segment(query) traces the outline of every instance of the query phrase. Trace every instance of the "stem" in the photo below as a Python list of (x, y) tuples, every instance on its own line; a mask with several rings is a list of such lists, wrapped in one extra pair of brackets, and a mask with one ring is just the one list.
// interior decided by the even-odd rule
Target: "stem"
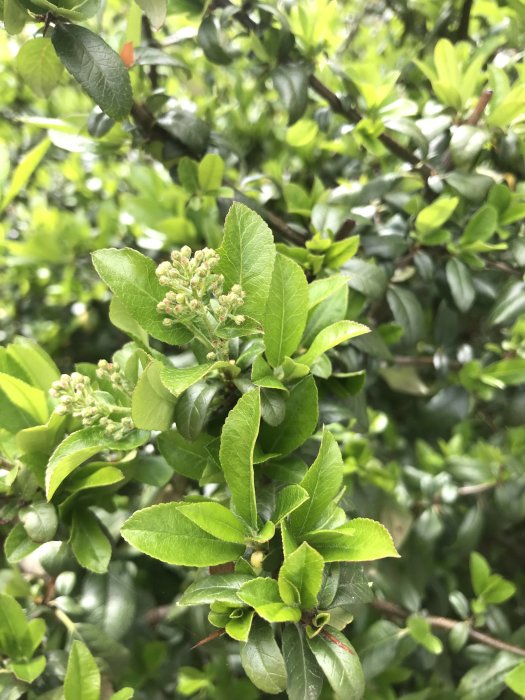
[(470, 17), (473, 3), (473, 0), (464, 0), (461, 12), (460, 21), (456, 33), (456, 41), (468, 40), (469, 36), (468, 34), (469, 30)]
[(470, 125), (476, 125), (483, 114), (493, 95), (493, 91), (490, 89), (485, 89), (482, 93), (475, 107), (470, 116), (466, 120), (465, 124)]
[[(525, 657), (525, 648), (520, 647), (503, 641), (469, 627), (468, 634), (469, 638), (484, 645), (492, 648), (509, 652), (521, 657)], [(371, 603), (372, 607), (380, 613), (389, 617), (397, 618), (404, 620), (409, 617), (412, 613), (397, 605), (387, 601), (376, 599)], [(452, 619), (440, 616), (426, 616), (425, 618), (432, 627), (449, 631), (462, 621)]]
[(492, 482), (487, 482), (479, 484), (469, 485), (464, 486), (458, 488), (458, 495), (462, 496), (477, 495), (491, 490), (495, 488), (498, 484), (498, 482), (494, 481)]

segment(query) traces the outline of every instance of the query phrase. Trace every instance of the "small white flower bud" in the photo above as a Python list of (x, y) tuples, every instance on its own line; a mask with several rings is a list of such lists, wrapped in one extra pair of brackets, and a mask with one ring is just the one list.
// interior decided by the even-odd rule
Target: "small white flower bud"
[(215, 360), (216, 358), (216, 353), (214, 352), (210, 352), (206, 355), (206, 359), (211, 360)]
[(191, 255), (192, 251), (190, 247), (186, 245), (182, 247), (180, 251), (181, 255), (187, 258), (189, 258)]

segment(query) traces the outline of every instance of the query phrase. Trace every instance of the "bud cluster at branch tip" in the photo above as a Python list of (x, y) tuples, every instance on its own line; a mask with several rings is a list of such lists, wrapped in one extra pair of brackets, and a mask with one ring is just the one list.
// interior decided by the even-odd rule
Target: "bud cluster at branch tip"
[[(121, 439), (135, 427), (131, 418), (131, 408), (114, 403), (115, 398), (106, 392), (94, 387), (89, 377), (78, 372), (74, 372), (70, 375), (62, 374), (59, 380), (55, 381), (49, 391), (51, 397), (59, 401), (53, 411), (59, 415), (70, 415), (75, 418), (80, 418), (84, 427), (90, 427), (96, 425), (102, 426), (107, 436), (117, 441)], [(125, 394), (127, 399), (131, 397), (132, 388), (129, 382), (116, 363), (110, 363), (102, 359), (98, 364), (96, 374), (98, 379), (108, 381), (113, 389)]]
[(228, 344), (224, 339), (217, 338), (215, 334), (217, 327), (230, 321), (237, 325), (244, 323), (246, 319), (244, 315), (237, 313), (238, 308), (244, 304), (245, 293), (237, 283), (228, 292), (224, 294), (224, 275), (212, 272), (221, 259), (217, 252), (208, 248), (196, 251), (193, 256), (190, 246), (183, 246), (180, 251), (172, 251), (171, 260), (163, 262), (157, 267), (156, 273), (160, 284), (170, 288), (163, 299), (157, 306), (158, 312), (166, 315), (162, 324), (169, 326), (179, 323), (187, 326), (194, 334), (196, 338), (211, 348), (207, 356), (209, 360), (227, 358)]

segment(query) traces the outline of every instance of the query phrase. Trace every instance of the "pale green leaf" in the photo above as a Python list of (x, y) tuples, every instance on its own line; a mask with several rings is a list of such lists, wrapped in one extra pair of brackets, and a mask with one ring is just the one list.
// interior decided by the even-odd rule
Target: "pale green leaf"
[(165, 387), (161, 380), (164, 367), (159, 361), (153, 361), (148, 364), (139, 378), (132, 395), (132, 417), (134, 425), (139, 429), (152, 430), (162, 430), (167, 429), (172, 426), (175, 400), (173, 396)]
[(320, 331), (313, 341), (307, 352), (297, 358), (300, 363), (311, 367), (315, 360), (328, 350), (344, 342), (353, 338), (370, 332), (370, 329), (362, 324), (356, 322), (343, 320), (329, 326)]
[[(302, 609), (311, 610), (317, 606), (317, 596), (321, 587), (324, 564), (323, 557), (304, 541), (293, 553), (286, 557), (279, 571), (278, 586), (281, 597), (287, 604), (291, 605), (299, 603)], [(299, 601), (295, 601), (295, 590), (299, 595)]]
[(378, 522), (365, 518), (356, 518), (333, 530), (319, 530), (308, 533), (305, 540), (324, 557), (325, 561), (337, 561), (350, 562), (371, 561), (388, 557), (399, 557), (391, 536), (387, 529)]
[(301, 617), (301, 610), (297, 607), (293, 607), (284, 603), (280, 596), (278, 582), (271, 578), (255, 578), (245, 583), (240, 589), (237, 594), (240, 599), (248, 605), (254, 608), (257, 614), (262, 618), (270, 622), (298, 622)]
[(74, 640), (70, 651), (66, 673), (64, 681), (64, 700), (100, 700), (101, 680), (100, 673), (94, 658), (86, 645), (79, 640)]

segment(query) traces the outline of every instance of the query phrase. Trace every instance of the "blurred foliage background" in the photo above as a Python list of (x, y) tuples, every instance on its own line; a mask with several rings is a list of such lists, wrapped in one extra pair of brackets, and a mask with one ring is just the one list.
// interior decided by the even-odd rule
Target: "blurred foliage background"
[[(525, 654), (523, 543), (525, 539), (525, 281), (525, 67), (525, 3), (521, 0), (400, 0), (240, 3), (169, 0), (165, 24), (156, 32), (138, 5), (109, 0), (86, 24), (119, 52), (128, 41), (134, 45), (134, 64), (130, 71), (134, 100), (131, 116), (118, 124), (102, 113), (66, 72), (56, 69), (54, 83), (31, 79), (20, 55), (25, 42), (41, 33), (42, 23), (29, 22), (17, 37), (0, 32), (0, 190), (3, 196), (0, 226), (0, 339), (5, 347), (19, 335), (37, 341), (65, 372), (76, 363), (108, 358), (127, 340), (109, 319), (109, 293), (92, 268), (90, 252), (105, 246), (132, 246), (159, 260), (175, 247), (219, 245), (224, 215), (233, 200), (245, 202), (267, 219), (282, 247), (314, 278), (342, 271), (349, 285), (320, 305), (318, 313), (363, 321), (374, 331), (332, 354), (343, 375), (329, 380), (321, 396), (322, 422), (330, 425), (345, 455), (346, 508), (352, 513), (379, 519), (392, 531), (403, 558), (369, 566), (376, 603), (355, 606), (355, 618), (347, 632), (364, 662), (368, 700), (487, 700), (525, 695), (525, 681), (505, 680)], [(91, 574), (53, 545), (39, 564), (6, 554), (0, 573), (0, 592), (16, 596), (31, 617), (42, 614), (48, 623), (46, 672), (28, 688), (0, 684), (0, 698), (56, 697), (65, 672), (67, 639), (72, 626), (101, 661), (107, 698), (113, 686), (132, 685), (138, 698), (262, 698), (242, 674), (232, 645), (220, 639), (194, 651), (189, 648), (209, 633), (204, 612), (173, 608), (187, 574), (118, 549), (106, 575)], [(143, 506), (180, 487), (179, 478), (160, 456), (155, 470), (125, 486)], [(13, 497), (5, 472), (0, 518), (5, 536), (17, 521), (16, 508), (32, 498), (30, 478)], [(225, 169), (216, 179), (197, 167), (207, 153), (219, 154)], [(0, 453), (11, 460), (9, 428), (3, 428)], [(119, 523), (108, 506), (104, 524), (116, 536)], [(474, 629), (504, 643), (498, 647), (469, 634)]]

